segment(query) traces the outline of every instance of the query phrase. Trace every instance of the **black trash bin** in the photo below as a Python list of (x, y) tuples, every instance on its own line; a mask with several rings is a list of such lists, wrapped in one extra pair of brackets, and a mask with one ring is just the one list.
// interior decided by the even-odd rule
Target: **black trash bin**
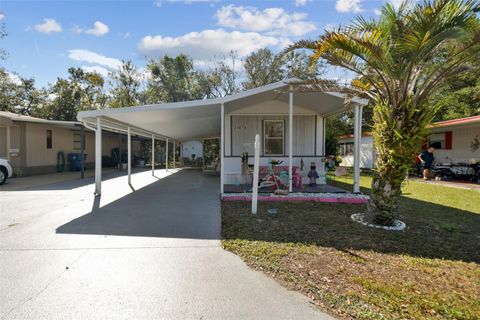
[[(70, 171), (80, 171), (81, 169), (81, 153), (71, 153), (69, 154), (68, 155), (69, 167)], [(84, 154), (84, 162), (85, 162), (87, 158), (87, 154)]]

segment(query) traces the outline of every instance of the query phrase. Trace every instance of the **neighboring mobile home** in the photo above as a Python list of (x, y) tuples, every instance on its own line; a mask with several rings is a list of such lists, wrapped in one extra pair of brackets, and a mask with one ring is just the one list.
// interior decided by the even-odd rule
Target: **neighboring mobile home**
[[(480, 116), (473, 116), (464, 118), (433, 123), (430, 127), (431, 132), (427, 140), (422, 147), (422, 150), (428, 146), (433, 146), (435, 150), (434, 154), (436, 163), (457, 163), (480, 162), (480, 149), (478, 145), (480, 138)], [(477, 146), (475, 149), (475, 142)]]
[[(480, 116), (474, 116), (459, 119), (443, 121), (434, 123), (429, 126), (430, 133), (421, 148), (419, 147), (418, 153), (430, 146), (435, 148), (434, 156), (436, 163), (454, 164), (461, 163), (475, 163), (480, 162), (480, 149), (478, 145), (480, 140)], [(371, 134), (367, 132), (362, 135), (361, 149), (360, 154), (360, 167), (365, 168), (373, 168), (376, 155), (373, 144), (373, 138)], [(338, 136), (338, 153), (342, 159), (341, 166), (353, 166), (353, 135)]]
[[(83, 126), (80, 122), (72, 121), (55, 121), (26, 116), (8, 112), (0, 111), (0, 157), (8, 159), (13, 168), (15, 176), (24, 176), (57, 172), (58, 154), (61, 150), (65, 156), (65, 171), (68, 171), (68, 153), (81, 153), (81, 129)], [(87, 156), (85, 164), (87, 168), (93, 167), (94, 161), (95, 146), (94, 135), (92, 131), (85, 129), (85, 153)], [(110, 156), (111, 149), (119, 146), (119, 137), (117, 134), (105, 133), (103, 140), (103, 156)]]

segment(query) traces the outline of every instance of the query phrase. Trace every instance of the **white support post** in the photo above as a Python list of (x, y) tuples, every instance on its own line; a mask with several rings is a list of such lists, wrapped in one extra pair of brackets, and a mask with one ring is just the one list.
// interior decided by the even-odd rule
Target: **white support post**
[(176, 166), (176, 140), (174, 140), (173, 143), (173, 167), (175, 170)]
[(179, 160), (181, 166), (184, 167), (185, 167), (184, 159), (183, 154), (183, 141), (179, 143), (180, 150), (178, 151), (180, 151)]
[(101, 195), (102, 170), (102, 137), (101, 118), (97, 117), (96, 129), (95, 134), (95, 195), (97, 196)]
[(153, 176), (154, 176), (155, 166), (155, 138), (153, 134), (152, 136), (152, 141), (151, 158), (152, 175)]
[(289, 183), (289, 192), (293, 192), (293, 180), (292, 176), (293, 170), (293, 88), (294, 87), (290, 86), (289, 97), (289, 132), (288, 137), (289, 145), (289, 149), (288, 153), (289, 157), (288, 169)]
[[(10, 126), (7, 126), (6, 129), (6, 140), (7, 156), (7, 160), (10, 161), (11, 161), (11, 156), (10, 152), (11, 146), (11, 131)], [(21, 151), (23, 151), (22, 149)]]
[(254, 169), (253, 176), (252, 197), (252, 214), (257, 214), (258, 196), (259, 167), (260, 145), (260, 138), (259, 134), (256, 134), (255, 138), (254, 151)]
[(205, 167), (205, 146), (204, 141), (206, 140), (202, 140), (202, 171)]
[(224, 133), (225, 126), (224, 105), (223, 101), (221, 104), (221, 131), (220, 152), (220, 184), (221, 182), (220, 190), (221, 196), (223, 196), (224, 190), (224, 149), (225, 131)]
[(131, 183), (131, 131), (130, 127), (127, 127), (127, 159), (128, 181), (129, 186)]
[(323, 135), (322, 148), (322, 156), (327, 156), (326, 153), (326, 118), (324, 117), (322, 117), (322, 125)]
[(363, 106), (356, 104), (354, 111), (355, 116), (354, 127), (354, 182), (353, 189), (354, 193), (360, 193), (360, 187), (359, 183), (360, 177), (360, 151), (361, 147), (362, 123), (362, 118)]
[(169, 142), (167, 137), (166, 141), (166, 145), (165, 160), (165, 167), (167, 171), (168, 169), (168, 150), (169, 152), (168, 144)]

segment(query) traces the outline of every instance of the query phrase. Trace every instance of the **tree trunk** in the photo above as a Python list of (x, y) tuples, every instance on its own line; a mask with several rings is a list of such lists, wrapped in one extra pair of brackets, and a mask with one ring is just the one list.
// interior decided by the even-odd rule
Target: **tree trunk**
[(430, 109), (422, 108), (417, 108), (407, 103), (400, 104), (405, 108), (395, 107), (380, 102), (374, 105), (374, 124), (372, 129), (377, 157), (375, 163), (376, 168), (374, 177), (372, 181), (372, 193), (366, 218), (372, 223), (391, 226), (398, 211), (398, 206), (401, 195), (401, 188), (410, 168), (414, 163), (414, 154), (418, 154), (425, 132), (425, 128), (433, 114)]
[[(376, 173), (373, 178), (371, 187), (372, 189), (371, 199), (368, 206), (367, 219), (369, 222), (381, 225), (392, 225), (395, 219), (395, 216), (398, 210), (398, 205), (400, 198), (402, 181), (392, 176), (381, 176), (380, 174)], [(404, 173), (402, 177), (406, 177)]]

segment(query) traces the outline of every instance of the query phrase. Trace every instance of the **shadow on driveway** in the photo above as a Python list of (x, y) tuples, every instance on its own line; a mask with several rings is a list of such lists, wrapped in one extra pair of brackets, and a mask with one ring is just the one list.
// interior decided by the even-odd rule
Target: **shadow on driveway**
[[(196, 239), (220, 239), (219, 179), (215, 177), (203, 176), (201, 172), (190, 170), (182, 170), (123, 197), (103, 207), (99, 207), (100, 197), (96, 198), (92, 209), (90, 213), (73, 220), (57, 228), (56, 232), (62, 234), (83, 234), (129, 236), (181, 238)], [(104, 192), (115, 192), (104, 188)]]

